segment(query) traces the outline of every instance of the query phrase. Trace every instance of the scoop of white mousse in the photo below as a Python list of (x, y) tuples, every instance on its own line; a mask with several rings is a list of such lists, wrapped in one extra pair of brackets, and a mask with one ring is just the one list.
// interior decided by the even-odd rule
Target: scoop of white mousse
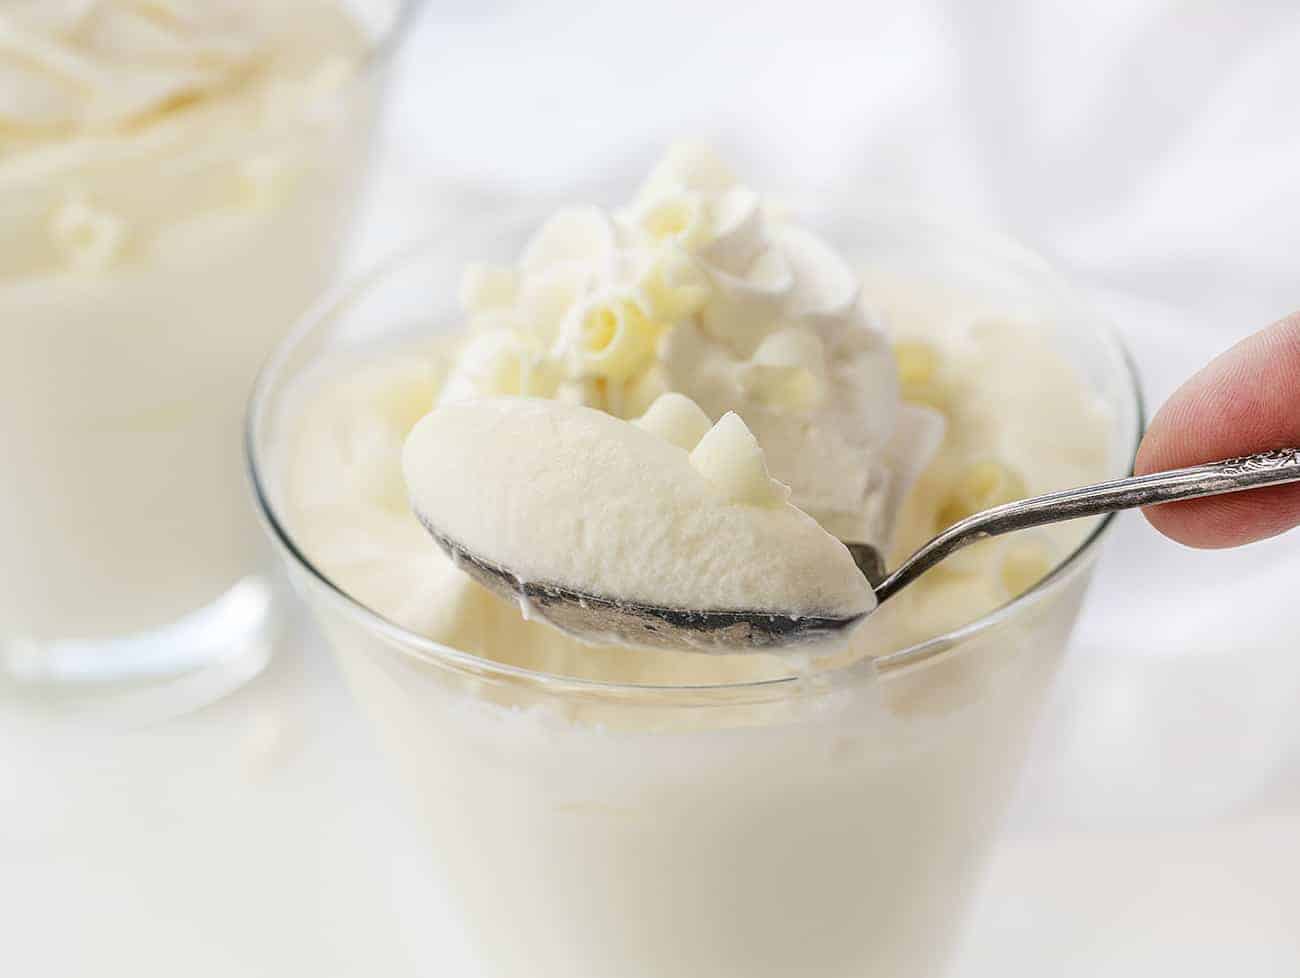
[(758, 442), (736, 414), (726, 414), (714, 425), (693, 401), (677, 393), (661, 396), (639, 421), (629, 422), (585, 406), (532, 398), (488, 398), (441, 405), (415, 425), (404, 446), (403, 467), (412, 505), (425, 522), (475, 556), (523, 579), (656, 608), (773, 612), (810, 617), (852, 617), (872, 611), (876, 599), (844, 546), (809, 516), (788, 502), (789, 489), (769, 476)]

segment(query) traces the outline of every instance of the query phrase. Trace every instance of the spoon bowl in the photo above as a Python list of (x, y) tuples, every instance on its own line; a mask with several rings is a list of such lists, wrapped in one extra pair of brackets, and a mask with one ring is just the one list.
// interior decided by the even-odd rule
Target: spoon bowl
[(658, 607), (580, 591), (554, 584), (531, 581), (474, 553), (439, 530), (423, 514), (416, 513), (428, 533), (459, 569), (500, 597), (517, 602), (523, 618), (539, 620), (592, 644), (614, 644), (702, 653), (725, 654), (750, 651), (797, 651), (841, 639), (866, 617), (866, 613), (847, 617), (826, 617), (747, 610), (690, 609)]

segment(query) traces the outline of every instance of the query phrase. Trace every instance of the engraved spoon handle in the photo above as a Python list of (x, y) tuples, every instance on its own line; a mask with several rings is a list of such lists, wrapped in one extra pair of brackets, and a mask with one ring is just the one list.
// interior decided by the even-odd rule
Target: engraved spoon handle
[(957, 522), (926, 543), (874, 588), (880, 603), (959, 549), (985, 538), (1032, 527), (1140, 507), (1300, 481), (1300, 448), (1287, 448), (1208, 463), (1192, 467), (1127, 478), (1028, 498), (988, 509)]

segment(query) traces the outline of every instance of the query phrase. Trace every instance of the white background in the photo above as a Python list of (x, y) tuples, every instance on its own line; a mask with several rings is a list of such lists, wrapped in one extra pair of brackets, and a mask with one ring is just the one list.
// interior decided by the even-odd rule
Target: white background
[[(667, 140), (683, 134), (718, 138), (755, 165), (760, 183), (809, 190), (827, 198), (909, 200), (974, 217), (1027, 241), (1096, 292), (1135, 352), (1153, 405), (1214, 352), (1300, 305), (1300, 12), (1292, 2), (888, 3), (483, 3), (434, 3), (401, 55), (357, 261), (506, 201), (628, 183)], [(1300, 973), (1300, 712), (1300, 540), (1294, 535), (1236, 553), (1183, 552), (1129, 516), (1108, 548), (1009, 830), (982, 895), (956, 975), (1293, 976)], [(427, 877), (399, 795), (319, 640), (304, 622), (262, 678), (218, 706), (147, 731), (91, 735), (11, 710), (0, 713), (0, 969), (16, 976), (405, 976), (470, 974), (435, 882)]]

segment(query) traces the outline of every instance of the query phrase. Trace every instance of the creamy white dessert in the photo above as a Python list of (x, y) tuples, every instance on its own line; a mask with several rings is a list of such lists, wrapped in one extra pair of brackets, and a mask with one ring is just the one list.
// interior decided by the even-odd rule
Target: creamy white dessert
[[(378, 80), (368, 63), (376, 41), (340, 0), (14, 0), (0, 5), (0, 323), (0, 442), (7, 467), (0, 498), (0, 662), (32, 679), (136, 677), (203, 664), (194, 643), (211, 642), (217, 655), (231, 656), (264, 622), (264, 591), (230, 591), (259, 573), (260, 543), (243, 495), (240, 428), (243, 405), (258, 363), (333, 273), (363, 160)], [(155, 632), (203, 608), (224, 594), (240, 594), (193, 636)]]
[(633, 424), (584, 406), (532, 398), (477, 398), (440, 407), (422, 419), (405, 442), (404, 470), (414, 512), (463, 551), (521, 580), (650, 608), (766, 612), (806, 618), (852, 618), (868, 613), (876, 601), (844, 546), (788, 501), (790, 490), (769, 475), (759, 443), (738, 416), (730, 411), (714, 425), (693, 401), (671, 392), (658, 398), (642, 418)]
[[(274, 514), (300, 557), (290, 560), (352, 683), (423, 800), (428, 837), (489, 974), (669, 978), (918, 976), (939, 973), (1086, 583), (1086, 555), (1033, 589), (1076, 548), (1089, 528), (1067, 525), (978, 545), (931, 573), (868, 617), (845, 650), (811, 661), (583, 645), (477, 586), (434, 546), (411, 506), (444, 514), (472, 544), (583, 587), (728, 601), (769, 582), (706, 572), (711, 544), (678, 533), (730, 504), (757, 522), (791, 505), (819, 526), (806, 551), (758, 540), (745, 557), (800, 568), (765, 595), (813, 601), (834, 585), (850, 603), (862, 583), (835, 538), (873, 541), (899, 556), (956, 518), (1006, 499), (1116, 475), (1113, 406), (1085, 381), (1027, 305), (944, 285), (940, 262), (913, 280), (874, 265), (857, 273), (824, 241), (766, 206), (704, 151), (673, 151), (627, 209), (564, 211), (538, 231), (517, 264), (471, 268), (462, 289), (464, 327), (429, 316), (430, 338), (322, 360), (299, 378), (277, 378), (275, 438), (260, 450)], [(904, 669), (881, 657), (969, 623), (1033, 588), (1020, 606), (926, 648)], [(1047, 285), (1034, 313), (1065, 318), (1075, 310)], [(669, 500), (658, 513), (628, 510), (655, 497)]]

